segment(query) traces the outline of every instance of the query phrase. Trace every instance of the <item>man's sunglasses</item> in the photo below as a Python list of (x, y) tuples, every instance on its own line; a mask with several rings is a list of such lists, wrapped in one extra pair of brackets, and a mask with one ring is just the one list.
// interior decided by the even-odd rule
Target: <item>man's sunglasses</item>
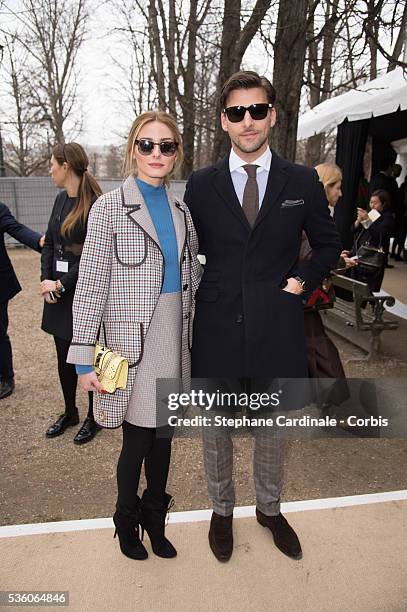
[(155, 142), (149, 139), (146, 138), (142, 139), (137, 139), (135, 142), (138, 148), (139, 153), (146, 156), (152, 154), (155, 145), (158, 145), (162, 155), (170, 157), (176, 153), (178, 146), (178, 142), (171, 141), (167, 141)]
[(266, 118), (269, 109), (273, 108), (273, 105), (270, 103), (262, 103), (258, 104), (253, 104), (248, 107), (242, 106), (233, 106), (223, 109), (223, 111), (226, 115), (229, 121), (236, 123), (241, 121), (244, 119), (246, 111), (249, 111), (251, 118), (255, 120), (262, 120)]

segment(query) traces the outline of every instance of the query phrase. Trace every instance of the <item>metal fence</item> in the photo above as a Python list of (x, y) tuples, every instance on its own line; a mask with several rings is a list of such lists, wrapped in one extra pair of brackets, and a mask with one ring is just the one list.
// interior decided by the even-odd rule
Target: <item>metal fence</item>
[[(7, 205), (16, 219), (21, 223), (42, 234), (45, 233), (55, 198), (59, 190), (55, 188), (50, 178), (46, 177), (32, 177), (27, 178), (15, 177), (8, 177), (6, 178), (0, 178), (0, 201)], [(121, 179), (102, 179), (98, 181), (103, 192), (109, 191), (118, 187), (122, 181)], [(171, 184), (175, 196), (181, 199), (183, 198), (185, 187), (185, 181), (172, 181)], [(20, 245), (17, 241), (7, 235), (5, 236), (7, 246)]]

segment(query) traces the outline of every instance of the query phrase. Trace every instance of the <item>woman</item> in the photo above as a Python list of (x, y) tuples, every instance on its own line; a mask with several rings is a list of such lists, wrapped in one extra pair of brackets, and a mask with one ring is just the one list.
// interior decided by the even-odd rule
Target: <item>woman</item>
[[(102, 193), (98, 184), (88, 170), (88, 157), (80, 144), (72, 142), (64, 145), (56, 145), (52, 152), (50, 174), (56, 187), (63, 189), (57, 196), (50, 218), (41, 259), (41, 283), (40, 292), (44, 299), (42, 329), (53, 335), (57, 353), (59, 377), (65, 403), (65, 411), (46, 432), (46, 436), (50, 438), (61, 435), (66, 429), (79, 423), (79, 416), (76, 403), (77, 374), (74, 366), (66, 362), (68, 352), (72, 336), (72, 305), (78, 276), (79, 264), (86, 234), (88, 214), (92, 204)], [(75, 444), (83, 444), (89, 442), (100, 428), (94, 420), (93, 411), (93, 395), (88, 393), (88, 414), (82, 426), (74, 438)]]
[[(324, 397), (321, 403), (327, 407), (331, 404), (337, 404), (347, 398), (348, 394), (346, 383), (342, 382), (345, 377), (344, 369), (337, 349), (326, 333), (320, 314), (317, 310), (305, 310), (305, 327), (309, 376), (313, 378), (324, 378), (341, 379), (329, 390), (329, 394)], [(324, 187), (330, 210), (332, 215), (338, 201), (342, 194), (341, 189), (342, 173), (339, 167), (333, 164), (324, 163), (316, 166), (316, 170)], [(341, 256), (336, 269), (355, 266), (354, 260), (350, 259), (348, 251), (342, 251)], [(312, 251), (307, 239), (304, 234), (301, 249), (300, 259), (305, 259), (311, 256)]]
[[(375, 210), (380, 215), (376, 220), (372, 221), (367, 212), (361, 208), (357, 208), (357, 218), (354, 224), (355, 234), (354, 246), (352, 254), (356, 255), (359, 248), (364, 244), (377, 248), (382, 248), (385, 253), (387, 253), (390, 239), (394, 226), (394, 216), (391, 210), (390, 196), (385, 190), (376, 190), (371, 195), (369, 205), (371, 210)], [(371, 292), (379, 292), (384, 276), (385, 264), (379, 269), (370, 269), (364, 266), (361, 262), (356, 271), (355, 278), (360, 281), (367, 283)]]
[[(147, 111), (135, 119), (128, 138), (125, 162), (126, 179), (122, 187), (102, 196), (92, 208), (74, 303), (74, 335), (68, 358), (69, 362), (88, 366), (88, 372), (79, 376), (83, 389), (95, 392), (95, 417), (105, 428), (122, 426), (123, 444), (117, 467), (118, 498), (113, 518), (122, 553), (132, 559), (146, 559), (148, 554), (139, 537), (139, 525), (148, 532), (154, 554), (163, 557), (176, 557), (176, 550), (164, 534), (165, 519), (172, 497), (165, 491), (170, 462), (172, 430), (156, 415), (156, 380), (160, 378), (181, 378), (187, 382), (190, 376), (191, 318), (193, 300), (200, 276), (197, 238), (187, 206), (174, 198), (168, 187), (168, 177), (183, 158), (181, 137), (173, 116), (160, 111)], [(106, 395), (92, 367), (95, 346), (100, 325), (107, 346), (127, 359), (129, 363), (127, 388)], [(143, 462), (148, 486), (139, 499), (138, 491), (140, 473)]]

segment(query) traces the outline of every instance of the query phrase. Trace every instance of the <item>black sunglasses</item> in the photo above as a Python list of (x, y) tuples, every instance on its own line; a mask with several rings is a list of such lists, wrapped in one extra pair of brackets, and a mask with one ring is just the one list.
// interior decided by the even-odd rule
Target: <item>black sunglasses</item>
[(246, 111), (249, 111), (251, 118), (255, 120), (263, 120), (267, 115), (269, 109), (273, 108), (273, 105), (270, 103), (260, 103), (258, 104), (253, 104), (248, 107), (242, 106), (233, 106), (223, 109), (223, 110), (230, 122), (236, 123), (241, 121), (244, 119)]
[(155, 144), (159, 146), (161, 154), (168, 157), (172, 156), (176, 153), (179, 143), (172, 141), (167, 141), (155, 142), (148, 138), (144, 138), (135, 140), (135, 144), (137, 144), (138, 150), (140, 154), (145, 156), (149, 155), (153, 152)]

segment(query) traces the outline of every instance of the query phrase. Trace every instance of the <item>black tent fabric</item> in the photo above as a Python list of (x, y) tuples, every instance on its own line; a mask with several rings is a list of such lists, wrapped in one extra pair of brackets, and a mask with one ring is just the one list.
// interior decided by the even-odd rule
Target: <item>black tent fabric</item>
[(343, 172), (342, 196), (335, 209), (335, 219), (342, 241), (344, 248), (351, 248), (353, 242), (352, 229), (352, 223), (355, 217), (356, 202), (359, 182), (362, 175), (363, 161), (368, 136), (372, 137), (372, 176), (379, 170), (384, 156), (388, 157), (392, 141), (399, 140), (407, 137), (407, 110), (402, 111), (398, 110), (396, 112), (364, 120), (348, 122), (347, 118), (338, 127), (336, 157), (336, 162)]
[(357, 196), (358, 187), (363, 167), (363, 160), (369, 129), (369, 120), (365, 120), (350, 122), (346, 120), (338, 126), (337, 140), (336, 163), (342, 170), (343, 175), (342, 188), (342, 197), (337, 204), (335, 208), (335, 220), (342, 242), (344, 248), (351, 249), (353, 242), (353, 235), (352, 226)]

